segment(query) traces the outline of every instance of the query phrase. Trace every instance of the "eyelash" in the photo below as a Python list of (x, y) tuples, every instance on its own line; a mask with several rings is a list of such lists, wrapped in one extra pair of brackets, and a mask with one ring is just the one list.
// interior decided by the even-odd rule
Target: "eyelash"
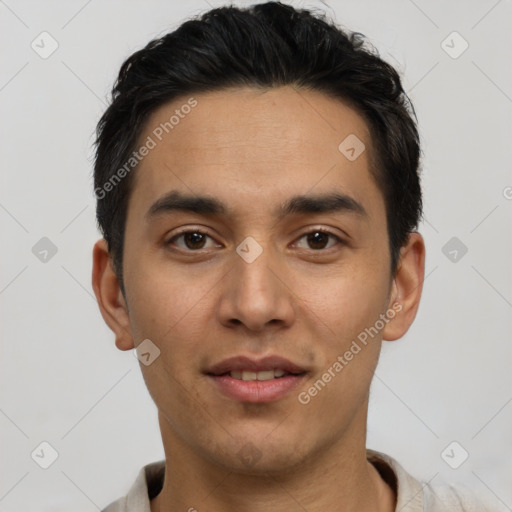
[[(332, 238), (334, 238), (338, 243), (334, 245), (343, 244), (345, 243), (340, 237), (329, 230), (322, 228), (317, 228), (304, 233), (296, 240), (300, 240), (308, 235), (316, 233), (321, 233), (327, 235)], [(188, 229), (180, 232), (176, 234), (168, 240), (165, 244), (170, 246), (174, 241), (187, 234), (192, 233), (203, 235), (213, 239), (208, 233), (200, 229)], [(310, 249), (311, 251), (316, 252), (325, 252), (331, 249), (336, 246), (326, 248), (318, 249)], [(186, 252), (200, 252), (205, 249), (199, 249), (195, 250), (186, 248), (186, 249), (179, 248)]]

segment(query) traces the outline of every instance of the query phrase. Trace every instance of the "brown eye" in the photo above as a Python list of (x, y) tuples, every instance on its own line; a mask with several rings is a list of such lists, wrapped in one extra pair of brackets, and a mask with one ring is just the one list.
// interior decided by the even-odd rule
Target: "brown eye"
[[(315, 230), (310, 232), (303, 235), (300, 239), (306, 239), (307, 247), (298, 247), (307, 249), (320, 250), (329, 248), (343, 241), (339, 237), (328, 231), (320, 230)], [(330, 239), (335, 242), (328, 245)]]
[[(180, 248), (186, 250), (192, 251), (196, 250), (200, 250), (206, 248), (206, 244), (207, 240), (212, 238), (208, 235), (198, 230), (190, 230), (188, 231), (184, 231), (173, 237), (167, 242), (167, 245), (175, 245)], [(180, 241), (183, 243), (176, 243)]]
[(184, 241), (187, 248), (192, 249), (198, 249), (203, 248), (206, 238), (204, 234), (196, 232), (190, 232), (184, 234)]

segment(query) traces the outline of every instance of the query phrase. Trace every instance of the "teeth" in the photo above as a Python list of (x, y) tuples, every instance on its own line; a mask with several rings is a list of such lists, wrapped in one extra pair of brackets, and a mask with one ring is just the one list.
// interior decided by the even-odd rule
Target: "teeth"
[(275, 375), (274, 374), (274, 370), (270, 370), (266, 371), (261, 371), (256, 374), (256, 376), (257, 380), (262, 381), (274, 379)]
[(256, 372), (250, 371), (231, 371), (229, 375), (233, 378), (238, 380), (249, 381), (254, 381), (256, 380), (261, 381), (265, 381), (284, 376), (286, 372), (277, 368), (276, 370), (268, 370)]

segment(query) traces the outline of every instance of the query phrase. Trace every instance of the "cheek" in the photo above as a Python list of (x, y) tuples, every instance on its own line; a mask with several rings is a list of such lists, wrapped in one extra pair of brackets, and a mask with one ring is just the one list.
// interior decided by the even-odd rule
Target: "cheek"
[(153, 264), (140, 266), (141, 271), (130, 281), (130, 292), (133, 300), (130, 304), (130, 320), (136, 344), (148, 338), (161, 350), (158, 357), (150, 366), (140, 365), (148, 389), (155, 403), (165, 411), (180, 410), (188, 405), (200, 402), (200, 397), (196, 396), (197, 391), (192, 383), (196, 377), (190, 370), (197, 367), (198, 358), (206, 345), (205, 340), (211, 333), (207, 324), (212, 319), (212, 295), (215, 291), (215, 284), (219, 282), (212, 272), (204, 272), (192, 271), (188, 268), (179, 271), (169, 265)]
[(370, 264), (362, 264), (350, 268), (346, 267), (322, 276), (309, 276), (301, 281), (300, 290), (297, 294), (304, 299), (310, 317), (315, 320), (317, 332), (321, 325), (328, 339), (333, 340), (332, 344), (339, 350), (352, 341), (364, 329), (374, 324), (385, 307), (389, 288), (386, 273), (376, 265), (373, 269)]
[(169, 262), (153, 261), (147, 264), (139, 263), (137, 270), (127, 282), (127, 290), (130, 309), (130, 319), (133, 332), (141, 339), (148, 338), (158, 340), (164, 345), (174, 336), (192, 339), (196, 338), (194, 332), (199, 330), (201, 325), (200, 317), (205, 317), (205, 310), (208, 306), (209, 293), (215, 285), (212, 272), (201, 272), (187, 268), (179, 269), (173, 268)]
[(198, 347), (203, 346), (205, 334), (209, 334), (205, 328), (205, 318), (211, 318), (206, 312), (209, 288), (202, 278), (175, 274), (165, 276), (163, 269), (153, 265), (150, 271), (143, 271), (130, 281), (130, 320), (136, 345), (146, 339), (151, 340), (160, 350), (159, 356), (148, 366), (141, 364), (141, 370), (148, 389), (155, 403), (164, 411), (180, 410), (199, 400), (195, 389), (190, 384), (191, 374), (190, 369), (191, 363), (198, 358)]
[(309, 406), (321, 423), (321, 428), (332, 433), (344, 432), (350, 420), (360, 409), (365, 402), (369, 387), (378, 361), (381, 345), (380, 333), (371, 337), (367, 333), (369, 328), (374, 326), (385, 306), (388, 288), (385, 280), (376, 273), (369, 280), (369, 274), (361, 275), (356, 270), (324, 280), (324, 286), (317, 286), (314, 292), (309, 294), (308, 301), (309, 317), (318, 340), (317, 353), (319, 355), (320, 369), (305, 385), (303, 399), (310, 400)]

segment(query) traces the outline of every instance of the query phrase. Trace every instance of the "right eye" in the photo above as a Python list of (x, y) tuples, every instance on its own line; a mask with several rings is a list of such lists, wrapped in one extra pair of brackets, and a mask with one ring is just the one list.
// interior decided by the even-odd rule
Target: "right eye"
[[(213, 239), (206, 233), (200, 230), (195, 229), (184, 230), (170, 238), (166, 243), (166, 245), (176, 246), (179, 248), (188, 252), (195, 252), (202, 249), (209, 248), (205, 244), (208, 238), (213, 241)], [(181, 244), (177, 243), (177, 241), (181, 241)], [(212, 246), (216, 246), (215, 244)]]

